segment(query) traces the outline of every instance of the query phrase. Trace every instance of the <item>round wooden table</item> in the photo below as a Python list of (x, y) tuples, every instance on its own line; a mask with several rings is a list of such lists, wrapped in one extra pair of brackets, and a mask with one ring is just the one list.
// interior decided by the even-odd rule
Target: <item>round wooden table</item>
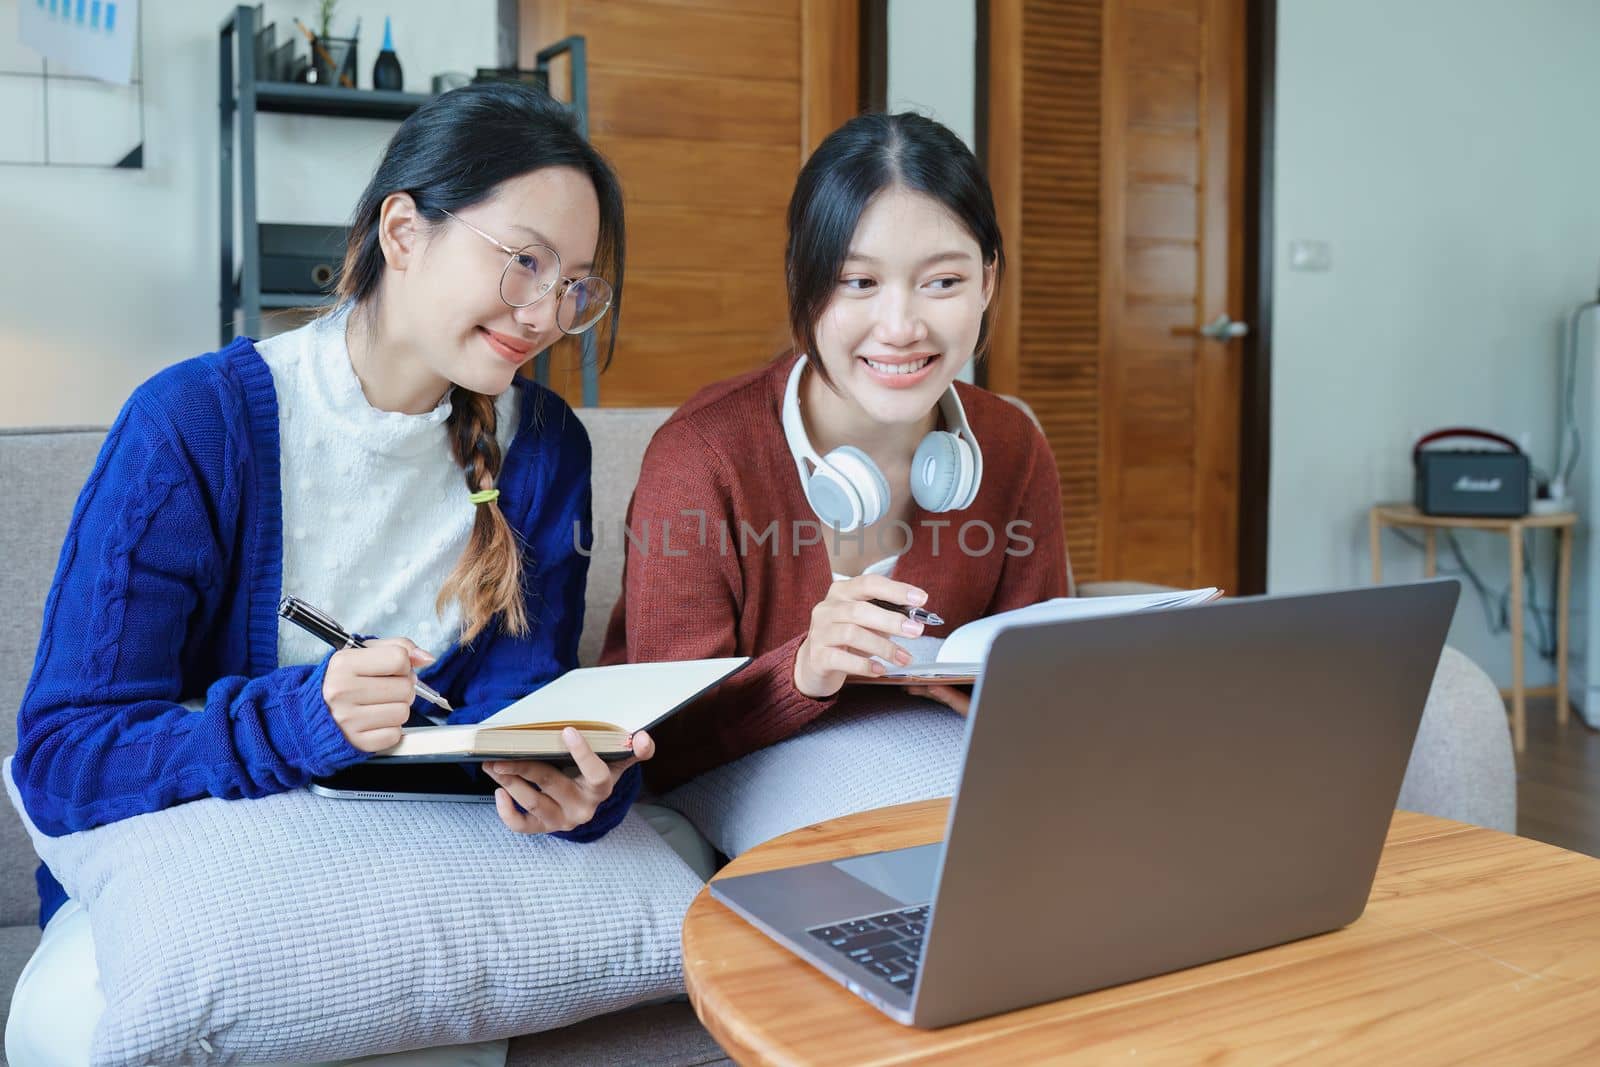
[[(682, 932), (688, 995), (699, 1017), (728, 1054), (742, 1064), (1057, 1063), (1188, 1063), (1495, 1064), (1600, 1063), (1600, 860), (1530, 840), (1427, 816), (1396, 812), (1365, 915), (1343, 930), (1182, 971), (939, 1030), (922, 1031), (895, 1023), (759, 932), (702, 890), (688, 912)], [(719, 877), (938, 841), (944, 830), (948, 800), (933, 800), (845, 817), (791, 833), (749, 851), (723, 870)]]

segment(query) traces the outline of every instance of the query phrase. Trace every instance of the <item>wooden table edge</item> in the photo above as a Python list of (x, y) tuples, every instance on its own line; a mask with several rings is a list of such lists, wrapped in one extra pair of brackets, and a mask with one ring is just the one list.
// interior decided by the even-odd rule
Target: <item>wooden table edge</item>
[(1579, 517), (1575, 510), (1541, 514), (1530, 512), (1523, 516), (1511, 517), (1425, 515), (1414, 504), (1394, 503), (1379, 503), (1371, 506), (1370, 513), (1376, 520), (1386, 525), (1446, 528), (1478, 528), (1504, 531), (1518, 525), (1528, 528), (1560, 528), (1575, 525)]
[[(711, 880), (941, 840), (950, 797), (907, 803), (841, 817), (786, 833), (742, 854), (716, 873)], [(740, 922), (745, 920), (710, 895), (709, 883), (694, 897), (681, 930), (686, 991), (696, 1016), (722, 1048), (738, 1063), (784, 1063), (783, 1051), (749, 1030), (729, 998), (697, 980), (691, 962), (691, 920), (708, 907)], [(1569, 850), (1485, 827), (1396, 808), (1385, 840), (1384, 853), (1446, 838), (1466, 835), (1507, 838), (1536, 850), (1569, 855)], [(1037, 1024), (1031, 1009), (1020, 1009), (1017, 1023), (1006, 1026), (1004, 1014), (924, 1032), (942, 1038), (941, 1054), (982, 1041), (987, 1042)], [(1156, 990), (1086, 1010), (1084, 1017), (1122, 1009), (1130, 1004), (1188, 994), (1204, 986), (1233, 981), (1293, 964), (1265, 960), (1262, 966), (1247, 972), (1199, 977), (1193, 984)], [(884, 818), (914, 824), (890, 835), (906, 839), (894, 840), (852, 832), (851, 825)], [(859, 1067), (881, 1067), (916, 1060), (921, 1052), (855, 1061)], [(784, 854), (797, 846), (817, 854), (769, 862), (771, 854)], [(838, 834), (842, 838), (839, 849), (827, 849), (820, 841)], [(980, 1024), (985, 1028), (964, 1039), (962, 1029)], [(876, 1008), (861, 1000), (859, 1010), (878, 1016)], [(818, 981), (838, 984), (820, 971), (813, 971)], [(771, 940), (771, 950), (787, 954), (790, 950)], [(918, 819), (926, 821), (921, 829), (913, 826)]]

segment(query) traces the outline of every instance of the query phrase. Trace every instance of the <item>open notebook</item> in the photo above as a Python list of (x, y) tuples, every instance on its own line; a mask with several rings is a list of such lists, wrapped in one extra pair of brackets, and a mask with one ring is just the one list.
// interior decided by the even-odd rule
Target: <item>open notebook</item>
[(508, 758), (537, 758), (565, 762), (571, 760), (560, 734), (567, 725), (578, 729), (598, 755), (605, 759), (622, 759), (631, 754), (632, 733), (651, 728), (750, 662), (748, 656), (717, 659), (626, 664), (572, 670), (478, 724), (406, 727), (398, 744), (375, 755), (371, 762), (447, 761), (468, 762)]
[(891, 638), (913, 654), (913, 663), (904, 667), (886, 664), (890, 668), (883, 676), (851, 678), (852, 682), (870, 684), (915, 685), (933, 682), (944, 684), (970, 684), (977, 680), (991, 644), (1000, 631), (1014, 625), (1102, 617), (1203, 603), (1221, 596), (1219, 588), (1210, 588), (1118, 596), (1057, 598), (979, 619), (957, 628), (947, 637)]

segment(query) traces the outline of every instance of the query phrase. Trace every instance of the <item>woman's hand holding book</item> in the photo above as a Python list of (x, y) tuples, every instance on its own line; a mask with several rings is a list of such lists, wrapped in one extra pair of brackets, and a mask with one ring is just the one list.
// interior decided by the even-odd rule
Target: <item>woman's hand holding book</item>
[(624, 771), (654, 754), (654, 742), (645, 731), (632, 734), (633, 756), (610, 764), (598, 757), (577, 729), (567, 726), (561, 735), (577, 766), (578, 773), (572, 777), (555, 765), (538, 761), (495, 761), (482, 763), (483, 770), (502, 787), (495, 794), (495, 807), (505, 825), (513, 831), (532, 834), (569, 831), (590, 821), (601, 803), (608, 798)]

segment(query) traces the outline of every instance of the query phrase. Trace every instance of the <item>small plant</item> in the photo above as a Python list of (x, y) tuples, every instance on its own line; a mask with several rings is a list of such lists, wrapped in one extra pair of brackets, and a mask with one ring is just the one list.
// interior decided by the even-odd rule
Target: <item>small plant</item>
[(319, 36), (324, 39), (331, 37), (331, 25), (337, 6), (338, 0), (321, 0), (319, 7)]

